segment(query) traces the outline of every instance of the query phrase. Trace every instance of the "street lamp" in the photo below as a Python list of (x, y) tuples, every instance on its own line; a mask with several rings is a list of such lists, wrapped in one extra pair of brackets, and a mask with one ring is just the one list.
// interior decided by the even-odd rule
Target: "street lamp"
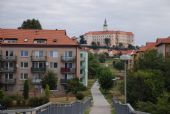
[(129, 55), (121, 55), (120, 58), (120, 60), (124, 61), (124, 67), (125, 71), (124, 78), (124, 87), (125, 101), (125, 105), (127, 102), (127, 85), (126, 81), (127, 73), (126, 74), (127, 70), (126, 66), (127, 68), (126, 63), (129, 62), (127, 61), (132, 59), (133, 58)]

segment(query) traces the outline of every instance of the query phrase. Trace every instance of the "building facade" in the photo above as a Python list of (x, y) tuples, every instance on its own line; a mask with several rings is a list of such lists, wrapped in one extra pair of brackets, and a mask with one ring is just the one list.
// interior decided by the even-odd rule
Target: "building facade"
[(80, 50), (78, 44), (73, 40), (67, 36), (65, 30), (39, 30), (5, 29), (0, 29), (0, 87), (8, 94), (14, 94), (18, 93), (21, 94), (23, 90), (23, 85), (24, 81), (28, 79), (32, 87), (30, 93), (33, 91), (38, 93), (42, 92), (41, 82), (44, 75), (48, 70), (54, 71), (57, 75), (58, 80), (57, 84), (56, 89), (60, 91), (63, 91), (66, 84), (68, 80), (75, 77), (80, 78)]
[[(131, 32), (120, 31), (116, 31), (108, 30), (108, 27), (106, 19), (103, 26), (103, 31), (91, 31), (87, 33), (84, 34), (84, 37), (87, 42), (87, 45), (92, 45), (92, 42), (95, 42), (97, 45), (102, 46), (110, 46), (110, 47), (114, 46), (121, 45), (125, 47), (128, 47), (128, 45), (133, 45), (134, 43), (134, 34)], [(109, 39), (109, 43), (106, 42), (106, 39)]]
[(81, 50), (80, 53), (80, 80), (83, 84), (83, 85), (87, 86), (88, 84), (88, 52), (86, 51)]
[(166, 58), (170, 58), (170, 37), (167, 38), (157, 39), (157, 43), (156, 48), (157, 46), (157, 52), (161, 54)]

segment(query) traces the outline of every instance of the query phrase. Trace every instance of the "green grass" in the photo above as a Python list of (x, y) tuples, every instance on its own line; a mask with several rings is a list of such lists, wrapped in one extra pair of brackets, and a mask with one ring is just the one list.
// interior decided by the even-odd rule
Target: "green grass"
[(94, 83), (96, 80), (94, 79), (89, 79), (88, 81), (88, 85), (87, 90), (82, 92), (85, 96), (89, 97), (93, 96), (91, 94), (91, 88)]
[(90, 108), (89, 108), (85, 110), (84, 114), (89, 114), (90, 112)]

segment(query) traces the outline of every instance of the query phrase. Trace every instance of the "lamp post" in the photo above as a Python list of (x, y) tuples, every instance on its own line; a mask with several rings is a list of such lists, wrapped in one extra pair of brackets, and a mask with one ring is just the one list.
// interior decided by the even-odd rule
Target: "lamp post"
[(120, 58), (120, 60), (124, 61), (124, 71), (125, 69), (124, 78), (124, 87), (125, 101), (125, 105), (127, 102), (127, 84), (126, 80), (127, 74), (127, 69), (126, 62), (129, 62), (127, 61), (132, 59), (133, 58), (129, 55), (121, 55)]

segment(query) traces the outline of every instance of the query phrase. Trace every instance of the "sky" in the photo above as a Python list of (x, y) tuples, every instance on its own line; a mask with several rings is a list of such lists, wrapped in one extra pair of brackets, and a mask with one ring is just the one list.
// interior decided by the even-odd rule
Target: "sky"
[(89, 31), (98, 31), (103, 30), (103, 25), (105, 17), (107, 20), (109, 30), (117, 30), (133, 32), (134, 33), (135, 45), (145, 45), (146, 42), (154, 41), (158, 38), (166, 37), (170, 36), (170, 0), (0, 0), (0, 28), (16, 28), (20, 26), (24, 20), (34, 18), (39, 20), (44, 30), (45, 29), (66, 29), (68, 36), (72, 37), (73, 36), (78, 36), (85, 33)]

